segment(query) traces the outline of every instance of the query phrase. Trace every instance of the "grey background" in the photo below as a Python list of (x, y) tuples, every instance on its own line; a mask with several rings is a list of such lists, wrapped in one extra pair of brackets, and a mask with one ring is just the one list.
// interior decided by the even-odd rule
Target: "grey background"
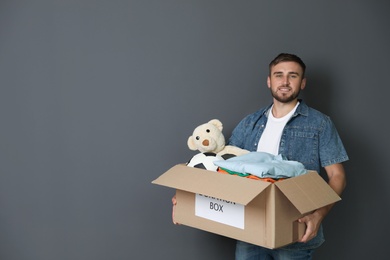
[(0, 8), (0, 260), (91, 259), (234, 259), (234, 240), (183, 226), (171, 225), (171, 198), (173, 190), (151, 184), (151, 181), (175, 164), (187, 161), (194, 153), (187, 148), (186, 140), (196, 126), (216, 117), (224, 123), (224, 133), (228, 138), (232, 130), (242, 117), (271, 102), (266, 84), (267, 66), (270, 60), (280, 52), (292, 52), (302, 57), (307, 65), (308, 85), (302, 96), (308, 104), (331, 116), (342, 137), (351, 159), (345, 166), (348, 176), (348, 186), (343, 197), (324, 222), (327, 241), (316, 253), (316, 259), (382, 259), (387, 250), (388, 221), (390, 217), (389, 200), (388, 115), (389, 61), (389, 1), (176, 1), (123, 1), (50, 0), (21, 1), (1, 0)]

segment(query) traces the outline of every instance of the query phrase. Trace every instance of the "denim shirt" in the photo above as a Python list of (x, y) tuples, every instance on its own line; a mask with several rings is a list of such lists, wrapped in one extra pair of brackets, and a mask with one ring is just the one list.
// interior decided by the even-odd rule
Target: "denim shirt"
[[(307, 170), (313, 170), (320, 172), (321, 167), (343, 162), (348, 160), (348, 156), (336, 129), (329, 117), (318, 111), (309, 107), (300, 99), (300, 103), (295, 112), (284, 128), (279, 146), (279, 152), (289, 160), (301, 162)], [(261, 136), (265, 128), (271, 107), (271, 105), (245, 117), (237, 126), (233, 131), (228, 144), (252, 151), (256, 151)], [(308, 249), (315, 248), (322, 244), (324, 240), (321, 227), (316, 237), (305, 244), (301, 243), (295, 243), (284, 248), (288, 249)]]
[[(348, 160), (347, 154), (337, 131), (329, 117), (318, 111), (309, 107), (300, 99), (300, 103), (295, 112), (284, 128), (279, 146), (279, 152), (289, 160), (301, 162), (307, 170), (314, 170), (319, 172), (321, 167), (343, 162)], [(243, 118), (234, 130), (228, 144), (252, 151), (256, 151), (258, 143), (266, 125), (271, 105)]]

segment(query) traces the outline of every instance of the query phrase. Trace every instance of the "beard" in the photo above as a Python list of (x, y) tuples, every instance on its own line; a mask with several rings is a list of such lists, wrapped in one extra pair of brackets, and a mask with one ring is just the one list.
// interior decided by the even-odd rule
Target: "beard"
[(300, 93), (300, 90), (299, 90), (296, 92), (285, 93), (272, 90), (272, 88), (270, 88), (271, 92), (271, 94), (275, 100), (276, 100), (282, 103), (289, 103), (292, 101), (297, 99)]

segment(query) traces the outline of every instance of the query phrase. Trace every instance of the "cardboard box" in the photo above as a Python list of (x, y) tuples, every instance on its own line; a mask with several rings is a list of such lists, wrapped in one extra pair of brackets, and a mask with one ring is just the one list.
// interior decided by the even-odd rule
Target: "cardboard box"
[(180, 164), (173, 167), (156, 179), (152, 183), (176, 189), (176, 195), (177, 203), (175, 211), (175, 221), (179, 223), (206, 231), (269, 248), (277, 248), (295, 242), (304, 235), (305, 225), (297, 222), (299, 218), (312, 211), (340, 200), (340, 198), (317, 172), (311, 171), (304, 175), (273, 183), (256, 180), (189, 167)]

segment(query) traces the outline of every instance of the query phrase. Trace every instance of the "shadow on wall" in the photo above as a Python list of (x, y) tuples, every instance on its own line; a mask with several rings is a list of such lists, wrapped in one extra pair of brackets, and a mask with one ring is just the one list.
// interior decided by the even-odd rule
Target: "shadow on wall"
[(324, 256), (334, 256), (334, 259), (382, 259), (382, 252), (377, 249), (386, 247), (387, 235), (389, 231), (388, 224), (388, 219), (390, 219), (390, 210), (387, 202), (390, 195), (388, 189), (388, 183), (385, 179), (386, 175), (377, 162), (387, 160), (382, 156), (376, 154), (372, 143), (365, 142), (361, 137), (365, 136), (355, 127), (350, 126), (351, 133), (344, 137), (343, 140), (349, 154), (350, 160), (344, 164), (347, 176), (347, 186), (342, 196), (342, 201), (338, 202), (324, 221), (324, 227), (326, 242), (317, 252), (318, 259), (330, 259)]
[[(379, 148), (375, 146), (374, 140), (368, 137), (368, 129), (364, 129), (364, 125), (357, 125), (344, 113), (336, 114), (336, 107), (344, 107), (334, 101), (341, 102), (342, 98), (334, 98), (337, 92), (336, 78), (330, 72), (327, 76), (326, 69), (315, 68), (313, 73), (309, 75), (306, 89), (302, 93), (302, 97), (308, 105), (330, 116), (338, 129), (345, 147), (348, 153), (350, 160), (344, 163), (347, 176), (347, 186), (342, 196), (342, 201), (338, 202), (323, 222), (326, 241), (315, 253), (315, 258), (319, 260), (324, 259), (362, 259), (370, 258), (375, 259), (381, 259), (378, 248), (384, 248), (386, 242), (384, 227), (388, 226), (386, 220), (390, 219), (390, 209), (384, 205), (384, 199), (390, 196), (385, 179), (387, 177), (378, 163), (386, 161)], [(325, 170), (321, 170), (321, 175), (326, 178)]]
[(328, 72), (324, 68), (316, 67), (306, 72), (307, 81), (306, 88), (301, 92), (301, 96), (306, 103), (310, 106), (326, 114), (329, 114), (331, 110), (332, 102), (330, 102), (333, 92), (334, 84), (331, 77), (330, 77)]

